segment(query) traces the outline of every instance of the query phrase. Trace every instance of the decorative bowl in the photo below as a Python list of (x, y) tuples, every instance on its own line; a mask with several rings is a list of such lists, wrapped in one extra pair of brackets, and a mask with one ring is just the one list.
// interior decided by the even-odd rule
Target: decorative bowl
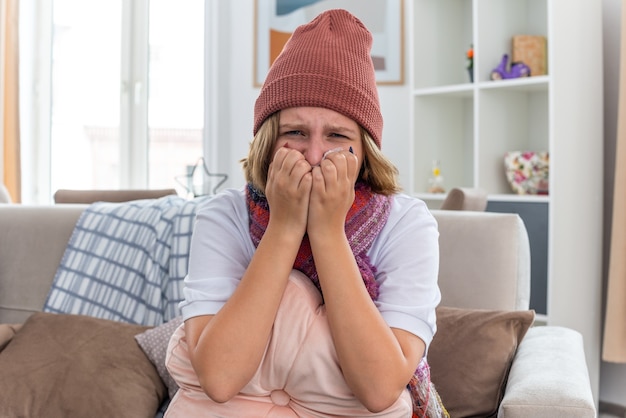
[(533, 195), (538, 194), (549, 194), (549, 153), (542, 151), (510, 151), (505, 153), (504, 162), (506, 177), (514, 193), (522, 195), (529, 194)]

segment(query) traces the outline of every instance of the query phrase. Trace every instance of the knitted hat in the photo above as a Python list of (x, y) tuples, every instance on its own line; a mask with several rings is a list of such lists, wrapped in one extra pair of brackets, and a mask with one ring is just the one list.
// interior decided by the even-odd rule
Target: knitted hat
[(255, 104), (254, 115), (254, 135), (268, 116), (280, 110), (292, 107), (306, 106), (327, 108), (338, 112), (354, 120), (367, 130), (380, 149), (382, 133), (383, 120), (380, 108), (373, 64), (370, 54), (372, 43), (372, 35), (360, 20), (345, 10), (333, 9), (322, 13), (310, 22), (300, 26), (296, 29), (271, 67)]

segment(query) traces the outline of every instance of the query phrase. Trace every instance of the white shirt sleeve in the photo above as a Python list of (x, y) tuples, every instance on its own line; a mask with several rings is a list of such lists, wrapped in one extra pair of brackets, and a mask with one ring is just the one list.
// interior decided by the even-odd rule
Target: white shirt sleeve
[(436, 221), (423, 201), (404, 195), (395, 195), (389, 218), (385, 226), (373, 244), (369, 254), (371, 262), (376, 268), (376, 279), (379, 284), (380, 293), (376, 304), (384, 319), (390, 327), (402, 329), (417, 335), (429, 346), (436, 330), (436, 318), (435, 309), (440, 302), (441, 296), (438, 284), (439, 254), (439, 233)]
[(217, 313), (233, 293), (249, 264), (255, 249), (250, 236), (248, 224), (248, 216), (243, 190), (228, 189), (212, 198), (197, 213), (190, 249), (188, 274), (185, 278), (184, 295), (185, 299), (180, 305), (183, 318), (187, 319), (191, 317)]

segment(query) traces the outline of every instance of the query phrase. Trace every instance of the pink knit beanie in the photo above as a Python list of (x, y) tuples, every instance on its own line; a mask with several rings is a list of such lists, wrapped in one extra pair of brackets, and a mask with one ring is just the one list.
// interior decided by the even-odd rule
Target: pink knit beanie
[(334, 9), (322, 13), (310, 22), (300, 26), (296, 29), (271, 67), (255, 104), (254, 115), (254, 135), (268, 116), (280, 110), (292, 107), (306, 106), (327, 108), (338, 112), (354, 120), (367, 130), (380, 149), (382, 136), (383, 120), (380, 108), (374, 69), (370, 54), (372, 43), (372, 35), (361, 21), (346, 10)]

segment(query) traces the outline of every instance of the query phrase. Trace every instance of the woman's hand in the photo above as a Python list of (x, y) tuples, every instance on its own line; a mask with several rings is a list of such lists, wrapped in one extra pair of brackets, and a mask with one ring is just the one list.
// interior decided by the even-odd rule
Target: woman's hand
[(354, 200), (354, 187), (359, 171), (358, 158), (347, 150), (330, 152), (321, 162), (319, 166), (312, 169), (312, 184), (307, 227), (308, 234), (324, 234), (339, 227), (343, 232), (347, 213)]
[(280, 148), (276, 152), (269, 168), (265, 193), (270, 207), (270, 224), (287, 227), (290, 231), (298, 232), (300, 239), (305, 235), (312, 181), (311, 166), (299, 151), (287, 148)]
[(309, 218), (307, 229), (320, 285), (322, 289), (328, 321), (339, 364), (347, 384), (359, 400), (372, 412), (382, 411), (392, 405), (404, 390), (424, 352), (425, 345), (418, 337), (405, 331), (390, 328), (376, 307), (363, 283), (363, 279), (345, 231), (346, 216), (355, 198), (354, 186), (360, 169), (356, 156), (347, 151), (330, 152), (312, 172), (313, 182), (309, 207)]

